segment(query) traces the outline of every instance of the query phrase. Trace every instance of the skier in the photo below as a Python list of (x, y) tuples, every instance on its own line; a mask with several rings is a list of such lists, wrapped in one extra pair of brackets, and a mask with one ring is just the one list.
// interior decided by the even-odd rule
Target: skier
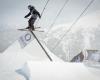
[(30, 29), (35, 30), (34, 25), (35, 20), (36, 22), (37, 17), (41, 18), (41, 17), (40, 13), (36, 10), (34, 6), (30, 5), (28, 5), (28, 9), (31, 11), (23, 18), (26, 18), (30, 16), (31, 16), (28, 22), (28, 27), (26, 27), (26, 29)]

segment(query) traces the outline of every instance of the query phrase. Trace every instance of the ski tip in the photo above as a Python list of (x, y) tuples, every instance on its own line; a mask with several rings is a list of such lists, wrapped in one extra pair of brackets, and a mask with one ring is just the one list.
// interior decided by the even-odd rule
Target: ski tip
[(23, 31), (28, 31), (28, 29), (18, 29), (16, 30)]
[(45, 31), (39, 30), (32, 30), (35, 31), (39, 32), (43, 32)]

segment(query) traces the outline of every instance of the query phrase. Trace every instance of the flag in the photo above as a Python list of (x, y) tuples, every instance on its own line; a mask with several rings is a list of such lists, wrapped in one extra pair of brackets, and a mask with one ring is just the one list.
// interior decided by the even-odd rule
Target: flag
[(26, 44), (29, 44), (34, 38), (31, 33), (27, 31), (28, 32), (26, 32), (21, 36), (19, 38), (19, 40), (18, 40), (22, 48), (24, 48), (24, 47), (28, 45)]
[(100, 62), (100, 51), (99, 50), (95, 52), (88, 53), (87, 60), (95, 62)]

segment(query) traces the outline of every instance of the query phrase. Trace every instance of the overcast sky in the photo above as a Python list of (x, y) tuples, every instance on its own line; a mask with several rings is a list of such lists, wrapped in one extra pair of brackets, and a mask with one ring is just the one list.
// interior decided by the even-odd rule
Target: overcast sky
[[(17, 32), (13, 31), (17, 28), (27, 27), (27, 22), (28, 20), (23, 17), (30, 11), (27, 8), (27, 7), (29, 4), (34, 5), (37, 10), (41, 13), (45, 5), (47, 0), (0, 0), (0, 37), (2, 37), (1, 41), (0, 39), (0, 44), (4, 45), (4, 39), (5, 41), (6, 39), (5, 43), (6, 42), (5, 44), (7, 44), (8, 39), (11, 41), (10, 39), (16, 37), (16, 35), (20, 32), (16, 31)], [(57, 19), (54, 26), (57, 25), (62, 24), (73, 23), (76, 19), (82, 12), (90, 2), (92, 0), (69, 0), (67, 4), (65, 6), (63, 10)], [(36, 25), (41, 27), (44, 28), (49, 29), (51, 24), (52, 24), (59, 11), (65, 2), (67, 0), (50, 0), (46, 8), (45, 9), (45, 10), (42, 17), (39, 21), (37, 25), (37, 22)], [(100, 0), (94, 0), (94, 2), (93, 3), (85, 13), (85, 14), (89, 14), (99, 10), (100, 8)], [(9, 36), (7, 35), (10, 35), (10, 38), (8, 38)], [(1, 45), (0, 47), (2, 47)]]
[[(45, 4), (47, 0), (7, 0), (9, 1), (5, 0), (0, 0), (0, 19), (1, 17), (0, 24), (3, 25), (11, 25), (9, 26), (14, 28), (16, 25), (16, 27), (20, 27), (27, 26), (27, 19), (24, 19), (24, 17), (28, 12), (27, 6), (30, 4), (34, 5), (39, 12), (41, 13)], [(83, 10), (89, 3), (92, 0), (69, 0), (62, 12), (58, 18), (56, 22), (56, 24), (70, 23), (71, 22), (75, 20)], [(38, 24), (42, 26), (40, 27), (49, 27), (52, 23), (54, 20), (54, 19), (61, 8), (65, 2), (67, 0), (50, 0), (47, 6), (41, 19)], [(91, 13), (99, 9), (100, 9), (99, 2), (100, 4), (100, 0), (95, 0), (93, 4), (94, 5), (90, 7), (88, 13), (91, 12)], [(0, 27), (2, 27), (1, 25)]]

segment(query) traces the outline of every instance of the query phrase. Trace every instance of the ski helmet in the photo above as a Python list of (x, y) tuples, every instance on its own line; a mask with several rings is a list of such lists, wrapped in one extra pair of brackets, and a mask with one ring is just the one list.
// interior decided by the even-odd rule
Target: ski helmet
[(28, 9), (34, 8), (32, 9), (36, 8), (35, 7), (31, 5), (28, 5)]

